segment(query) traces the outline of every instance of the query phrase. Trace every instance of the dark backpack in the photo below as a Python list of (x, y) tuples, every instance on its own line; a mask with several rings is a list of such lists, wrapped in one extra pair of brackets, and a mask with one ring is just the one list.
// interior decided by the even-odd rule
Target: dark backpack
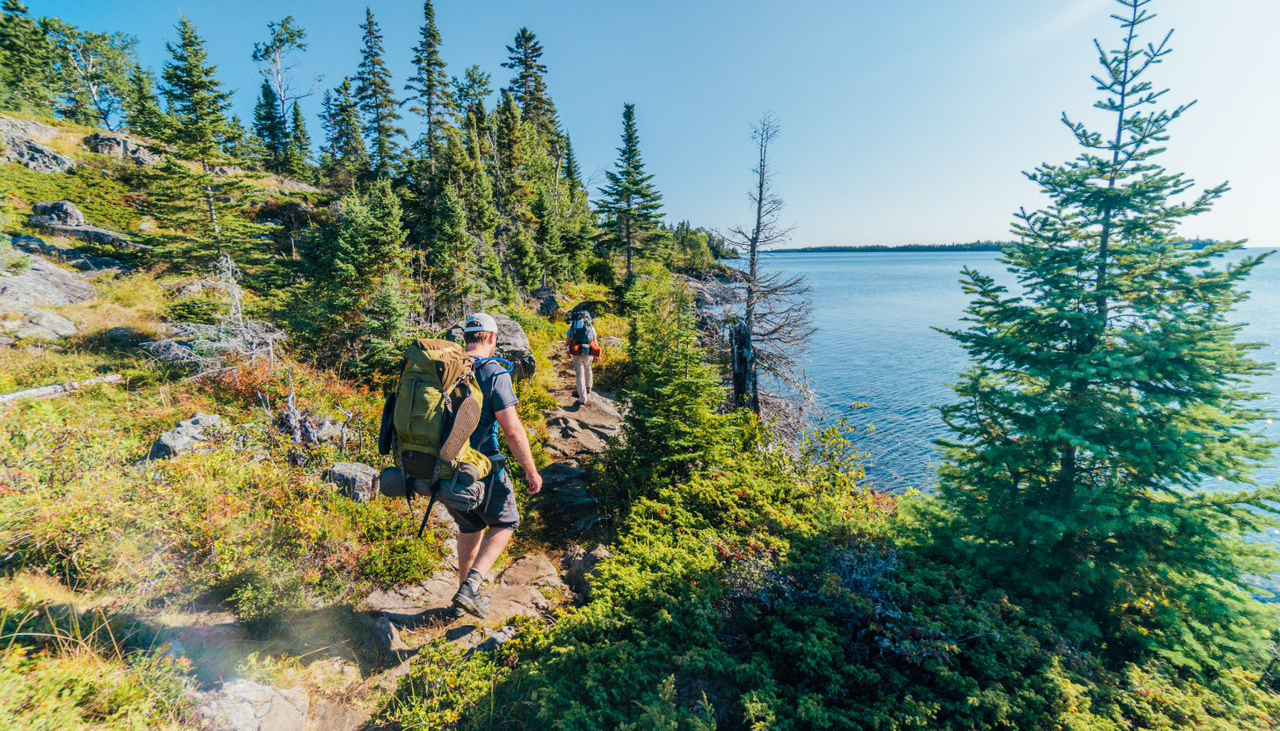
[(578, 345), (588, 345), (594, 341), (596, 337), (592, 323), (591, 316), (586, 312), (576, 314), (571, 331), (571, 339)]

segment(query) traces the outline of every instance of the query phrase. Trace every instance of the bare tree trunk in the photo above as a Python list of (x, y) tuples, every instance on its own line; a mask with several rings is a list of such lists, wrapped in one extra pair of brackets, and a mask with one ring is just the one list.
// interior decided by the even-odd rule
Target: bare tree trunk
[(119, 374), (111, 374), (79, 381), (66, 382), (0, 395), (0, 404), (8, 403), (25, 398), (40, 399), (58, 397), (89, 386), (99, 384), (113, 384), (122, 382), (124, 378)]

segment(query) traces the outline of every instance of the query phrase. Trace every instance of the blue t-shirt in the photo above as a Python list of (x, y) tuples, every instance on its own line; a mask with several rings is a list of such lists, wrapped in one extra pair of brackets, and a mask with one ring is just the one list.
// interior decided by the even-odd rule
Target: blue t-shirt
[(482, 393), (484, 403), (479, 423), (470, 440), (471, 446), (491, 458), (500, 454), (498, 439), (499, 425), (496, 418), (496, 413), (519, 403), (513, 387), (511, 376), (504, 365), (497, 361), (488, 361), (480, 364), (475, 370), (476, 379)]

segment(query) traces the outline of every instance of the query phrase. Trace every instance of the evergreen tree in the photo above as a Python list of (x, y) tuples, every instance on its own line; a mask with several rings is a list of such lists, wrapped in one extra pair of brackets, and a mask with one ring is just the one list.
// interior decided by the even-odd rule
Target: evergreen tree
[(553, 281), (563, 281), (568, 274), (569, 264), (563, 248), (561, 231), (562, 221), (558, 208), (560, 203), (558, 192), (554, 189), (543, 187), (538, 191), (533, 204), (532, 212), (537, 221), (534, 239), (535, 254), (543, 279), (542, 285), (547, 286)]
[(216, 77), (216, 66), (209, 64), (203, 39), (189, 20), (181, 18), (177, 27), (179, 35), (178, 44), (166, 44), (172, 59), (164, 67), (162, 75), (164, 82), (162, 89), (173, 123), (168, 140), (176, 145), (182, 157), (200, 162), (205, 168), (221, 158), (220, 149), (222, 140), (228, 132), (227, 111), (230, 107), (229, 94), (223, 91)]
[(1184, 218), (1204, 212), (1227, 190), (1225, 184), (1189, 195), (1194, 182), (1159, 165), (1168, 130), (1190, 105), (1163, 109), (1148, 74), (1168, 54), (1167, 38), (1145, 47), (1137, 41), (1140, 28), (1152, 19), (1145, 0), (1121, 0), (1123, 39), (1117, 50), (1099, 52), (1103, 71), (1095, 79), (1104, 96), (1097, 106), (1113, 119), (1106, 134), (1064, 118), (1083, 151), (1070, 163), (1042, 165), (1028, 175), (1049, 199), (1045, 209), (1020, 213), (1014, 228), (1020, 239), (1003, 258), (1021, 285), (1016, 295), (976, 271), (965, 270), (964, 287), (971, 296), (966, 329), (949, 332), (968, 352), (973, 363), (956, 387), (960, 400), (942, 411), (955, 436), (949, 439), (940, 496), (953, 513), (954, 548), (974, 551), (978, 565), (1021, 594), (1067, 614), (1057, 623), (1112, 660), (1142, 662), (1157, 655), (1192, 671), (1245, 660), (1267, 644), (1266, 629), (1246, 584), (1246, 573), (1273, 573), (1243, 562), (1239, 536), (1272, 523), (1276, 489), (1205, 493), (1206, 479), (1249, 482), (1252, 468), (1272, 450), (1250, 426), (1261, 414), (1246, 383), (1264, 369), (1247, 356), (1257, 345), (1237, 343), (1231, 310), (1246, 295), (1237, 287), (1262, 259), (1221, 260), (1240, 243), (1220, 243), (1195, 251), (1180, 243), (1175, 231)]
[(238, 261), (249, 263), (262, 260), (264, 250), (259, 246), (271, 227), (249, 221), (247, 210), (258, 198), (258, 189), (242, 181), (233, 179), (216, 181), (210, 173), (191, 169), (173, 156), (166, 156), (164, 162), (146, 171), (146, 211), (157, 220), (164, 222), (164, 229), (150, 238), (165, 261), (186, 269), (206, 267), (222, 252), (230, 254)]
[(413, 62), (415, 71), (405, 88), (409, 93), (410, 110), (422, 118), (428, 154), (441, 139), (445, 128), (449, 123), (450, 111), (453, 106), (449, 86), (449, 79), (445, 71), (446, 65), (440, 53), (442, 39), (435, 21), (435, 13), (431, 0), (426, 0), (424, 4), (424, 23), (421, 29), (421, 38), (414, 50)]
[(450, 317), (460, 317), (470, 304), (469, 258), (473, 238), (467, 230), (466, 210), (453, 185), (446, 185), (436, 200), (427, 233), (427, 247), (428, 263), (435, 275), (434, 279), (437, 291), (437, 307)]
[(267, 155), (263, 142), (255, 135), (249, 132), (237, 115), (233, 115), (228, 121), (227, 127), (220, 144), (220, 148), (225, 160), (240, 166), (257, 166)]
[(29, 16), (27, 7), (19, 0), (4, 0), (3, 13), (0, 17), (0, 104), (5, 108), (52, 114), (55, 94), (60, 87), (55, 69), (54, 57), (55, 51), (44, 30)]
[(482, 71), (479, 66), (474, 64), (465, 70), (464, 78), (452, 77), (451, 82), (455, 103), (464, 114), (472, 108), (478, 106), (483, 109), (485, 103), (488, 97), (492, 92), (491, 76), (487, 73)]
[(289, 154), (285, 173), (299, 179), (306, 179), (311, 177), (311, 168), (309, 160), (311, 153), (311, 139), (305, 125), (305, 118), (302, 112), (299, 102), (295, 100), (292, 105), (291, 114), (291, 122), (289, 130)]
[(123, 99), (125, 126), (132, 133), (157, 139), (165, 138), (168, 134), (167, 127), (167, 117), (161, 109), (154, 87), (154, 80), (150, 72), (135, 64), (129, 73), (128, 90)]
[(660, 219), (661, 196), (652, 182), (653, 175), (645, 172), (639, 149), (638, 133), (635, 125), (634, 104), (624, 104), (622, 145), (618, 150), (618, 159), (614, 170), (606, 172), (608, 184), (599, 191), (604, 198), (598, 206), (603, 219), (602, 227), (613, 245), (625, 249), (628, 284), (633, 280), (633, 255), (644, 243)]
[(409, 309), (402, 282), (407, 259), (401, 204), (387, 180), (376, 181), (365, 199), (351, 191), (342, 199), (336, 219), (317, 227), (302, 243), (306, 283), (294, 293), (291, 308), (302, 330), (308, 333), (314, 345), (313, 355), (320, 364), (338, 366), (355, 377), (370, 379), (391, 369), (399, 355)]
[(267, 82), (271, 85), (278, 103), (278, 114), (281, 119), (286, 119), (291, 104), (313, 93), (319, 79), (315, 79), (307, 92), (296, 93), (292, 85), (292, 74), (296, 64), (290, 62), (290, 55), (306, 50), (306, 32), (296, 22), (293, 16), (287, 16), (280, 21), (268, 23), (268, 41), (254, 44), (252, 60), (260, 65), (260, 71)]
[(541, 278), (534, 247), (533, 230), (536, 223), (531, 210), (532, 199), (535, 193), (532, 179), (529, 173), (530, 151), (529, 129), (523, 124), (519, 107), (512, 93), (505, 93), (495, 113), (495, 200), (499, 214), (497, 233), (498, 253), (508, 274), (524, 289), (536, 287)]
[(377, 178), (386, 177), (392, 173), (399, 156), (396, 138), (404, 134), (404, 130), (395, 125), (401, 117), (394, 96), (391, 75), (384, 62), (383, 55), (382, 35), (370, 9), (366, 9), (366, 21), (360, 26), (364, 33), (362, 55), (356, 78), (355, 96), (365, 117), (365, 130), (368, 137), (370, 173)]
[(564, 141), (564, 151), (562, 167), (562, 173), (566, 181), (572, 189), (580, 188), (583, 184), (580, 167), (568, 136), (562, 133), (561, 136)]
[(547, 69), (540, 61), (543, 50), (535, 35), (525, 26), (518, 31), (512, 46), (506, 46), (510, 58), (501, 65), (516, 72), (509, 84), (508, 89), (520, 105), (523, 118), (532, 123), (549, 136), (554, 136), (558, 125), (554, 106), (548, 94), (544, 76)]
[(259, 99), (255, 107), (253, 129), (263, 146), (265, 154), (263, 166), (266, 170), (277, 173), (284, 173), (288, 167), (290, 137), (287, 122), (281, 111), (279, 100), (273, 85), (265, 78), (262, 83)]
[(358, 103), (353, 94), (350, 78), (344, 78), (331, 96), (327, 91), (323, 102), (322, 125), (326, 134), (322, 171), (336, 189), (346, 189), (357, 179), (367, 173), (369, 162), (368, 153), (364, 143)]

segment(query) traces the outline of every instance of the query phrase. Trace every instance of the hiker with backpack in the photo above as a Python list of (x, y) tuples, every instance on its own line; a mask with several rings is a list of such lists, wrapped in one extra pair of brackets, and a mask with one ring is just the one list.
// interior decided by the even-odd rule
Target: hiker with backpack
[(566, 333), (566, 345), (571, 356), (576, 382), (575, 404), (586, 404), (593, 388), (592, 360), (599, 358), (601, 351), (590, 313), (584, 309), (572, 313), (570, 325)]
[(495, 356), (498, 328), (493, 316), (477, 312), (466, 319), (463, 329), (464, 348), (447, 340), (417, 340), (409, 345), (397, 390), (387, 398), (379, 444), (380, 452), (395, 455), (397, 466), (383, 470), (380, 480), (382, 493), (389, 496), (430, 495), (430, 501), (419, 532), (420, 536), (435, 501), (441, 501), (458, 527), (457, 543), (459, 587), (452, 600), (453, 607), (484, 619), (489, 601), (480, 593), (486, 575), (507, 545), (520, 521), (514, 490), (497, 437), (500, 429), (511, 453), (523, 468), (529, 494), (539, 493), (542, 483), (524, 427), (517, 413), (510, 363)]

